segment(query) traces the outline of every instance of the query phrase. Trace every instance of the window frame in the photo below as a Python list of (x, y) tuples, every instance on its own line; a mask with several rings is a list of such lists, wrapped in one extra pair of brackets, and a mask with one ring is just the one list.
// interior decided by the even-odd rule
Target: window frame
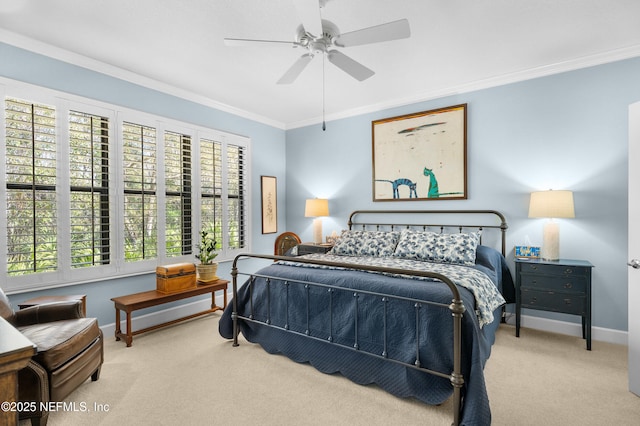
[[(108, 170), (107, 177), (107, 192), (97, 191), (100, 195), (100, 207), (99, 209), (101, 213), (106, 210), (109, 221), (106, 225), (108, 230), (107, 239), (109, 248), (107, 252), (100, 255), (105, 257), (105, 253), (109, 258), (109, 263), (104, 265), (110, 264), (113, 257), (113, 246), (111, 232), (113, 228), (112, 219), (113, 213), (111, 201), (114, 195), (113, 180), (113, 152), (112, 141), (114, 137), (114, 121), (110, 115), (113, 115), (113, 111), (93, 108), (89, 106), (75, 103), (70, 106), (79, 106), (79, 108), (68, 108), (67, 112), (65, 132), (69, 132), (69, 120), (71, 113), (85, 114), (94, 117), (106, 118), (108, 125), (106, 129), (108, 138), (107, 161)], [(67, 134), (64, 142), (64, 154), (67, 159), (67, 166), (71, 164), (70, 139), (71, 135)], [(70, 174), (65, 174), (64, 178), (69, 180), (68, 184), (60, 187), (69, 188), (69, 199), (66, 203), (67, 207), (71, 205), (71, 197), (74, 192), (71, 183), (71, 178)], [(69, 256), (65, 257), (70, 263), (70, 267), (75, 271), (83, 270), (85, 267), (73, 267), (72, 262), (71, 241), (69, 241)], [(105, 225), (101, 215), (99, 218), (101, 224), (102, 229)], [(64, 211), (65, 204), (60, 203), (59, 210)], [(93, 187), (85, 186), (84, 188), (91, 189), (87, 192), (93, 193)], [(105, 203), (104, 196), (106, 196), (107, 207), (106, 209), (102, 206)], [(101, 235), (100, 240), (106, 238)], [(88, 108), (93, 110), (87, 113)], [(68, 217), (65, 211), (64, 218)], [(69, 223), (69, 229), (71, 229), (71, 223)]]
[[(201, 204), (199, 151), (201, 137), (223, 142), (225, 157), (227, 144), (243, 146), (244, 152), (244, 193), (245, 239), (243, 248), (233, 250), (222, 245), (216, 260), (220, 262), (232, 260), (239, 252), (251, 252), (251, 142), (250, 138), (194, 124), (102, 102), (0, 77), (0, 97), (4, 106), (0, 110), (0, 152), (5, 152), (6, 144), (4, 103), (6, 98), (10, 97), (53, 106), (56, 111), (56, 144), (58, 152), (57, 201), (58, 229), (70, 229), (69, 204), (71, 195), (69, 166), (69, 112), (73, 111), (106, 117), (109, 121), (109, 156), (111, 164), (108, 193), (111, 201), (109, 211), (111, 264), (77, 268), (71, 268), (70, 236), (65, 232), (58, 232), (58, 270), (50, 272), (35, 273), (19, 276), (7, 276), (6, 196), (6, 165), (3, 159), (0, 163), (0, 268), (4, 291), (10, 294), (60, 287), (153, 273), (157, 265), (182, 262), (194, 263), (201, 226), (200, 209)], [(122, 126), (124, 121), (156, 128), (157, 214), (157, 257), (135, 262), (124, 262), (124, 235), (119, 230), (123, 229), (124, 206)], [(164, 234), (166, 224), (165, 203), (164, 135), (167, 131), (191, 136), (191, 146), (192, 254), (167, 257)], [(226, 193), (226, 168), (223, 168), (224, 183), (223, 188)]]
[[(249, 145), (243, 145), (239, 143), (237, 137), (221, 132), (203, 131), (198, 134), (194, 157), (200, 158), (201, 140), (207, 140), (222, 144), (221, 157), (222, 177), (223, 181), (220, 198), (221, 202), (221, 210), (228, 213), (229, 205), (229, 196), (227, 183), (229, 166), (227, 153), (229, 145), (236, 146), (242, 146), (245, 165), (243, 177), (243, 181), (246, 188), (244, 192), (244, 210), (245, 214), (244, 221), (244, 234), (246, 240), (250, 240), (251, 218), (250, 202), (251, 198), (250, 193), (250, 154)], [(229, 222), (228, 217), (223, 216), (222, 225), (222, 241), (218, 242), (219, 252), (223, 257), (232, 258), (243, 252), (247, 252), (246, 247), (231, 248), (229, 242)], [(200, 208), (202, 204), (202, 192), (198, 190), (196, 203), (197, 207), (198, 224), (202, 224)], [(194, 186), (199, 188), (201, 183), (200, 174), (200, 166), (197, 169), (197, 176), (193, 178)]]
[[(172, 130), (165, 130), (162, 135), (163, 163), (162, 171), (165, 175), (165, 178), (161, 180), (165, 187), (163, 192), (165, 204), (163, 211), (165, 215), (164, 220), (165, 232), (161, 233), (163, 237), (167, 235), (168, 219), (168, 211), (166, 204), (170, 198), (179, 200), (183, 209), (187, 203), (192, 218), (194, 205), (193, 194), (193, 179), (194, 163), (193, 148), (195, 142), (193, 136), (185, 132)], [(180, 187), (176, 190), (169, 190), (166, 177), (167, 167), (166, 163), (167, 157), (167, 134), (172, 134), (178, 137), (179, 149), (180, 152), (178, 160)], [(180, 217), (180, 227), (181, 243), (179, 247), (181, 254), (176, 256), (171, 256), (166, 252), (167, 248), (167, 241), (162, 242), (167, 257), (172, 258), (178, 257), (182, 255), (193, 255), (193, 239), (198, 237), (198, 231), (193, 229), (193, 221), (191, 221), (191, 226), (187, 226), (185, 222), (188, 216), (182, 211)], [(185, 163), (185, 138), (188, 138), (189, 150), (188, 148), (189, 161)], [(189, 167), (188, 173), (184, 168)], [(188, 192), (184, 185), (188, 185)]]

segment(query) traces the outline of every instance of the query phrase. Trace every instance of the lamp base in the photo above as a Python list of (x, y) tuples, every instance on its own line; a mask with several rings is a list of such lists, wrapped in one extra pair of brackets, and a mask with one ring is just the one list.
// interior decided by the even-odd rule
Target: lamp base
[(545, 260), (559, 260), (559, 227), (557, 223), (550, 219), (544, 226), (543, 235), (543, 245), (541, 251), (541, 257)]
[(313, 221), (313, 231), (314, 243), (318, 244), (322, 243), (322, 219), (320, 218), (315, 218)]

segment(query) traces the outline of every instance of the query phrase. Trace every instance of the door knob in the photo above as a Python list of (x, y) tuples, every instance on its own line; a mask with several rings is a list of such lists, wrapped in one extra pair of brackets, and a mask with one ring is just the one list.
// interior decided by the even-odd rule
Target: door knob
[(628, 266), (630, 266), (634, 268), (635, 269), (640, 269), (640, 260), (638, 259), (632, 259), (629, 263), (628, 261)]

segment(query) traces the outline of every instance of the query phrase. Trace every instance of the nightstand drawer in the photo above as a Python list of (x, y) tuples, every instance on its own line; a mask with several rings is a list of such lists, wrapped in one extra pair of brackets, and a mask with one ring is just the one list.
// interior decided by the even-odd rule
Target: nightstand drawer
[(558, 265), (527, 263), (521, 263), (520, 266), (521, 273), (525, 274), (529, 273), (561, 276), (565, 277), (576, 276), (581, 276), (585, 277), (590, 275), (591, 269), (590, 267), (576, 266)]
[(553, 275), (547, 276), (543, 276), (535, 274), (528, 274), (522, 273), (520, 286), (523, 288), (527, 287), (529, 288), (567, 291), (565, 292), (586, 293), (587, 289), (587, 278), (582, 276), (570, 276), (572, 275), (558, 276)]
[(586, 315), (586, 295), (582, 295), (549, 291), (536, 290), (521, 288), (521, 299), (522, 307), (543, 310), (579, 315)]

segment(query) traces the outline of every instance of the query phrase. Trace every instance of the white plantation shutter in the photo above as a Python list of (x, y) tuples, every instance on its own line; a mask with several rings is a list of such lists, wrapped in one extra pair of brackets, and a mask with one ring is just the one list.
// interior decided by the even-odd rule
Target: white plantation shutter
[(69, 167), (70, 189), (70, 243), (71, 267), (75, 268), (109, 264), (111, 259), (110, 248), (111, 242), (109, 182), (112, 171), (110, 153), (109, 119), (107, 118), (75, 111), (69, 111)]
[(0, 86), (4, 105), (0, 110), (0, 243), (5, 255), (0, 257), (0, 280), (7, 291), (28, 291), (140, 274), (151, 273), (159, 262), (193, 262), (201, 230), (214, 233), (219, 261), (231, 260), (236, 254), (250, 250), (250, 166), (249, 162), (250, 140), (244, 137), (134, 111), (40, 88), (25, 90), (20, 86)]
[(241, 249), (245, 248), (247, 218), (246, 216), (245, 183), (245, 155), (243, 146), (233, 145), (228, 145), (227, 148), (227, 216), (228, 218), (226, 222), (228, 224), (227, 235), (228, 235), (227, 246), (230, 249)]
[(165, 150), (165, 159), (164, 163), (165, 173), (165, 207), (166, 225), (165, 236), (166, 254), (168, 258), (192, 253), (192, 217), (191, 172), (192, 167), (191, 144), (191, 136), (166, 131), (164, 136)]
[(7, 247), (7, 272), (10, 276), (41, 272), (57, 270), (57, 256), (56, 173), (57, 157), (55, 123), (55, 109), (52, 107), (11, 98), (6, 98), (5, 103), (5, 149), (7, 221), (6, 225)]
[(125, 261), (130, 262), (154, 258), (157, 256), (157, 198), (156, 189), (157, 183), (156, 158), (157, 154), (156, 145), (156, 128), (125, 122), (122, 130), (124, 189), (124, 247)]
[(245, 182), (247, 178), (246, 161), (246, 147), (238, 145), (207, 139), (200, 139), (200, 172), (201, 214), (202, 230), (215, 233), (216, 247), (225, 255), (229, 257), (239, 250), (247, 248), (247, 211), (246, 200), (247, 194)]
[(201, 183), (200, 187), (201, 195), (201, 231), (209, 233), (213, 233), (216, 241), (216, 249), (220, 250), (222, 246), (223, 225), (222, 202), (222, 143), (207, 139), (200, 139), (200, 171)]

